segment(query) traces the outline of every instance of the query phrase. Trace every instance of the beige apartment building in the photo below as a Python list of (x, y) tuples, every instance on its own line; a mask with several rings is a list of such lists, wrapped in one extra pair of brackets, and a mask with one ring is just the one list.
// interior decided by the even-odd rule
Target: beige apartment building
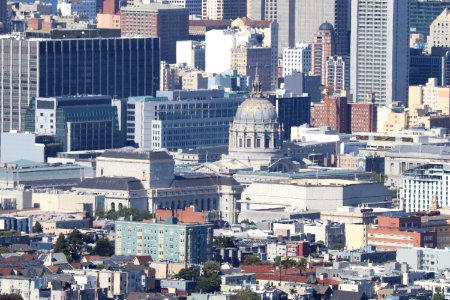
[(409, 86), (409, 92), (408, 107), (412, 110), (419, 109), (423, 109), (428, 111), (439, 112), (444, 115), (450, 115), (450, 87), (442, 87), (437, 85), (437, 78), (430, 78), (425, 85), (413, 86)]
[(432, 47), (450, 47), (450, 10), (446, 7), (441, 14), (434, 20), (430, 26), (430, 34), (428, 37), (428, 46), (430, 52)]
[(202, 19), (216, 20), (220, 20), (233, 19), (240, 17), (245, 17), (247, 14), (247, 0), (202, 0)]
[(103, 14), (97, 14), (97, 28), (110, 29), (121, 29), (121, 16), (118, 14), (107, 14), (101, 13)]

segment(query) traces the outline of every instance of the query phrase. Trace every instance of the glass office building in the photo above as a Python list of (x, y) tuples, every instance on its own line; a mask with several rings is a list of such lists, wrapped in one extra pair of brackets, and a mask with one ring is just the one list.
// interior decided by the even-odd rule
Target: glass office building
[(108, 95), (112, 97), (125, 98), (130, 96), (149, 95), (155, 94), (159, 84), (159, 40), (155, 38), (103, 38), (81, 39), (13, 39), (5, 38), (0, 40), (0, 103), (1, 131), (24, 130), (25, 113), (33, 97), (52, 97), (68, 95)]

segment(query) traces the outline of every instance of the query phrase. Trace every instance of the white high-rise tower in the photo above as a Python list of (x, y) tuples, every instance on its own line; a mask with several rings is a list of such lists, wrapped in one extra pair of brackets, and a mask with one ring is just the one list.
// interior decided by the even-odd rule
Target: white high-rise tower
[(407, 102), (408, 80), (409, 50), (408, 39), (409, 35), (408, 26), (408, 1), (402, 0), (352, 0), (351, 17), (351, 90), (354, 95), (354, 102), (365, 102), (368, 91), (373, 91), (376, 105), (388, 105), (394, 101)]

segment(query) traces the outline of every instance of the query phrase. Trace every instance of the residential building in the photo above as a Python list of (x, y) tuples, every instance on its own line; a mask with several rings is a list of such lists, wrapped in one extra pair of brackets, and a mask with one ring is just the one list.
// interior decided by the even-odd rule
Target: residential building
[(450, 163), (450, 150), (447, 146), (429, 145), (419, 145), (416, 141), (416, 145), (400, 145), (395, 147), (390, 151), (385, 154), (385, 173), (387, 180), (385, 184), (391, 188), (402, 188), (403, 182), (403, 175), (406, 170), (428, 164), (432, 161), (433, 164), (446, 163)]
[(343, 91), (350, 91), (350, 56), (330, 56), (326, 59), (325, 66), (326, 70), (325, 79), (324, 85), (332, 91), (337, 94), (339, 94)]
[(103, 0), (103, 5), (102, 14), (106, 14), (113, 15), (117, 14), (120, 10), (120, 5), (119, 0)]
[(357, 248), (353, 250), (352, 249), (338, 250), (330, 250), (329, 252), (336, 260), (343, 261), (348, 261), (351, 263), (355, 263), (359, 264), (364, 262), (378, 264), (385, 263), (390, 261), (394, 261), (396, 257), (396, 251), (379, 251), (374, 248), (376, 247), (364, 246), (366, 247)]
[(450, 41), (449, 43), (450, 34), (448, 29), (450, 22), (450, 8), (445, 8), (441, 13), (430, 25), (430, 33), (427, 39), (429, 51), (433, 47), (450, 47)]
[(194, 206), (190, 206), (183, 209), (178, 209), (174, 210), (168, 209), (157, 209), (155, 212), (155, 219), (162, 221), (164, 221), (172, 217), (176, 217), (180, 223), (213, 223), (221, 221), (221, 216), (219, 211), (196, 211)]
[[(205, 40), (206, 44), (205, 57), (206, 65), (205, 69), (207, 73), (212, 73), (221, 74), (233, 68), (237, 68), (239, 74), (247, 74), (252, 77), (256, 72), (256, 67), (258, 64), (258, 71), (264, 78), (263, 80), (264, 90), (275, 90), (277, 86), (278, 46), (278, 23), (275, 21), (254, 21), (247, 18), (240, 18), (233, 21), (232, 28), (224, 30), (212, 30), (207, 32)], [(265, 81), (267, 76), (269, 80)], [(248, 63), (249, 67), (245, 67)]]
[(202, 7), (202, 19), (213, 20), (217, 20), (234, 19), (247, 16), (247, 0), (203, 0)]
[(236, 97), (232, 97), (226, 98), (223, 96), (197, 100), (194, 98), (169, 100), (168, 98), (155, 97), (130, 97), (128, 103), (127, 140), (136, 144), (144, 148), (157, 150), (165, 148), (171, 151), (200, 147), (228, 145), (228, 134), (229, 125), (243, 99)]
[(158, 223), (115, 221), (115, 251), (116, 255), (151, 255), (153, 261), (164, 261), (194, 263), (199, 264), (212, 259), (213, 241), (213, 224), (179, 223), (176, 218), (170, 218), (164, 223)]
[(314, 103), (311, 109), (311, 125), (314, 127), (328, 127), (342, 133), (348, 133), (350, 129), (349, 125), (348, 106), (347, 97), (337, 96), (331, 96), (325, 95), (325, 100), (321, 103)]
[(206, 32), (212, 30), (222, 30), (226, 29), (231, 25), (232, 21), (233, 20), (227, 19), (225, 20), (189, 20), (189, 39), (193, 40), (204, 41)]
[[(155, 38), (95, 38), (73, 39), (14, 39), (2, 38), (0, 42), (0, 66), (4, 80), (0, 80), (1, 124), (1, 131), (24, 130), (26, 112), (31, 102), (34, 97), (52, 97), (66, 95), (114, 95), (120, 98), (141, 95), (154, 95), (158, 87), (159, 77), (159, 41)], [(58, 68), (49, 67), (58, 65)], [(112, 70), (122, 70), (117, 72)]]
[(375, 246), (380, 250), (396, 250), (401, 248), (414, 247), (423, 247), (432, 248), (436, 247), (437, 239), (436, 232), (422, 228), (420, 217), (412, 216), (405, 214), (403, 215), (399, 213), (398, 215), (393, 215), (379, 216), (377, 219), (379, 223), (368, 228), (368, 245)]
[(205, 42), (200, 42), (189, 40), (185, 41), (177, 41), (176, 48), (176, 64), (185, 64), (189, 68), (194, 68), (200, 70), (205, 70)]
[(325, 221), (328, 220), (334, 222), (349, 224), (373, 224), (377, 216), (393, 212), (398, 210), (382, 208), (361, 206), (359, 207), (344, 206), (342, 207), (338, 207), (337, 209), (328, 211), (322, 211), (321, 214), (320, 219)]
[(450, 258), (448, 249), (437, 249), (423, 248), (417, 247), (419, 248), (403, 248), (397, 250), (397, 261), (403, 263), (407, 263), (411, 269), (431, 271), (438, 273), (450, 268)]
[(3, 294), (16, 294), (20, 295), (24, 299), (35, 299), (39, 298), (39, 281), (34, 278), (30, 278), (23, 276), (5, 276), (0, 278), (0, 288)]
[(428, 111), (439, 112), (444, 115), (450, 115), (450, 87), (446, 87), (438, 86), (436, 78), (429, 78), (426, 85), (412, 86), (409, 87), (409, 94), (408, 107), (411, 109), (424, 109)]
[[(124, 146), (123, 140), (120, 131), (117, 107), (113, 106), (109, 96), (76, 96), (72, 97), (60, 97), (44, 98), (38, 97), (29, 107), (27, 114), (25, 130), (39, 134), (53, 137), (55, 143), (59, 144), (59, 150), (64, 152), (69, 151), (96, 150), (115, 148)], [(86, 132), (92, 132), (88, 136)]]
[(351, 124), (350, 129), (352, 133), (369, 132), (376, 132), (377, 120), (377, 110), (374, 104), (369, 102), (369, 103), (349, 103), (350, 117), (350, 122)]
[(408, 212), (423, 211), (429, 210), (436, 206), (439, 207), (446, 207), (450, 205), (449, 201), (448, 192), (449, 188), (448, 183), (450, 176), (450, 164), (438, 163), (430, 163), (424, 165), (418, 166), (404, 171), (403, 180), (403, 197), (404, 204), (403, 208)]
[(311, 44), (303, 43), (299, 43), (294, 46), (296, 47), (288, 48), (283, 48), (282, 56), (283, 68), (283, 76), (291, 75), (293, 71), (301, 72), (308, 75), (311, 70)]
[(1, 216), (0, 219), (0, 230), (10, 231), (8, 230), (22, 232), (26, 234), (32, 233), (32, 218), (30, 217), (7, 216), (6, 216)]
[(441, 14), (444, 9), (450, 7), (450, 0), (409, 0), (409, 21), (410, 33), (421, 34), (424, 36), (428, 36), (430, 33), (430, 26), (435, 19)]
[(324, 222), (320, 221), (316, 221), (313, 223), (304, 223), (304, 233), (308, 234), (315, 235), (315, 242), (322, 241), (326, 247), (331, 248), (336, 245), (341, 245), (341, 246), (345, 245), (345, 224), (339, 223), (334, 223), (327, 221)]
[(313, 75), (317, 75), (321, 76), (321, 81), (322, 85), (326, 85), (327, 81), (327, 61), (329, 57), (335, 55), (335, 44), (334, 29), (331, 23), (326, 22), (321, 24), (318, 31), (314, 37), (314, 42), (312, 43), (311, 60), (311, 71)]
[(97, 28), (110, 29), (116, 29), (120, 30), (121, 28), (121, 15), (119, 14), (109, 14), (104, 13), (100, 14), (97, 14)]
[(155, 37), (159, 37), (161, 52), (160, 59), (169, 63), (174, 63), (176, 60), (176, 41), (188, 40), (189, 20), (189, 10), (176, 5), (153, 3), (130, 7), (130, 6), (121, 8), (121, 35), (130, 37), (134, 36)]
[(368, 229), (371, 225), (360, 223), (362, 224), (355, 223), (351, 223), (349, 224), (345, 224), (345, 247), (350, 250), (356, 249), (360, 249), (368, 246)]
[(375, 105), (388, 105), (394, 101), (407, 102), (408, 63), (408, 1), (396, 0), (389, 1), (385, 0), (357, 0), (352, 2), (352, 17), (351, 24), (352, 28), (351, 51), (351, 89), (354, 94), (354, 102), (360, 102), (365, 101), (366, 95), (369, 91), (375, 93)]
[(97, 2), (96, 0), (89, 0), (75, 1), (65, 0), (58, 3), (57, 7), (58, 11), (60, 11), (62, 16), (71, 16), (76, 14), (82, 18), (89, 20), (95, 20), (97, 12), (96, 8)]

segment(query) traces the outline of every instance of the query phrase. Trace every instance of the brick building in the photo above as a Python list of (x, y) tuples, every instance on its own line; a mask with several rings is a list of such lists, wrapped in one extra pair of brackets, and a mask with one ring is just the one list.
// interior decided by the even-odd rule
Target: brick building
[(320, 103), (314, 103), (311, 109), (311, 115), (312, 119), (311, 123), (313, 127), (329, 127), (333, 129), (342, 133), (349, 133), (349, 119), (348, 110), (347, 97), (337, 96), (330, 96), (326, 95), (324, 101)]
[(377, 109), (373, 103), (351, 103), (349, 105), (351, 129), (351, 133), (360, 132), (376, 132), (376, 117)]
[(435, 248), (437, 244), (437, 235), (435, 231), (426, 228), (422, 228), (421, 217), (410, 215), (403, 215), (378, 216), (378, 225), (374, 226), (368, 228), (368, 245), (376, 246), (378, 250), (395, 250), (400, 248), (415, 247), (420, 247)]
[(190, 206), (183, 209), (169, 210), (171, 209), (157, 209), (155, 212), (155, 219), (162, 221), (164, 221), (172, 217), (176, 217), (180, 223), (213, 223), (217, 221), (221, 220), (221, 216), (220, 211), (196, 211), (194, 206)]
[(189, 10), (176, 5), (155, 3), (143, 4), (137, 6), (121, 8), (121, 28), (122, 36), (129, 36), (157, 37), (160, 39), (161, 55), (161, 60), (170, 63), (176, 63), (176, 42), (189, 39), (188, 31), (189, 29)]

